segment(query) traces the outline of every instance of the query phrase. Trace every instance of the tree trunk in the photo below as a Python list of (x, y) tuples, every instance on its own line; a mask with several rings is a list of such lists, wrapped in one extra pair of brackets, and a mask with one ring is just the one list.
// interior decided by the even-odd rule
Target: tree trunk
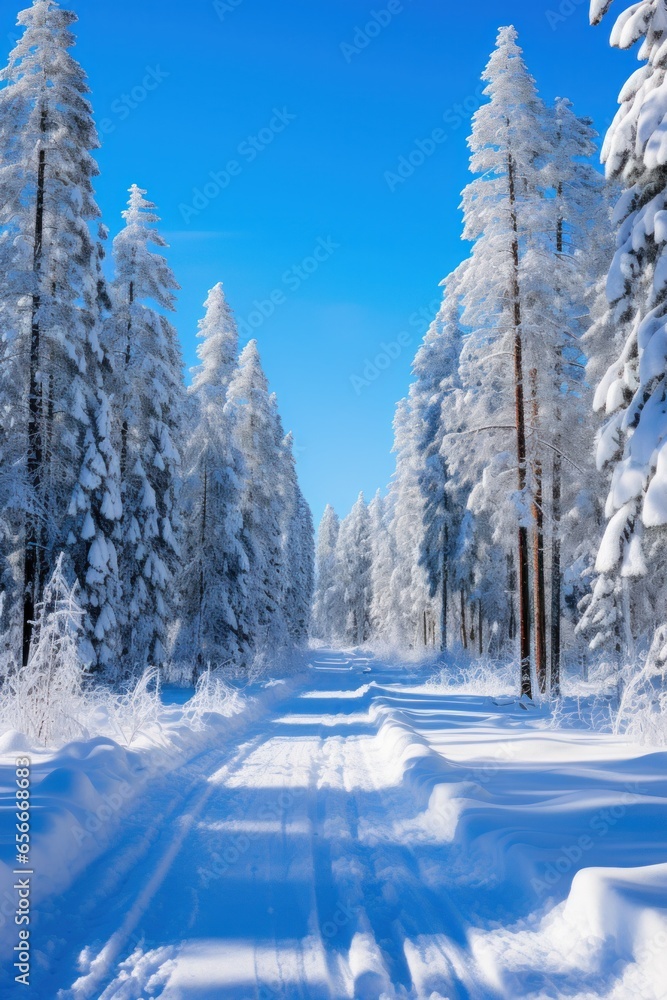
[(551, 580), (551, 688), (555, 696), (560, 696), (561, 636), (561, 593), (562, 589), (561, 572), (561, 549), (560, 526), (561, 518), (562, 460), (560, 454), (556, 452), (553, 459), (552, 506), (552, 523)]
[[(544, 544), (543, 475), (543, 470), (538, 447), (535, 451), (534, 470), (535, 484), (532, 505), (534, 533), (533, 558), (534, 562), (533, 583), (535, 627), (535, 652), (536, 674), (540, 693), (545, 694), (547, 687), (546, 615)], [(532, 369), (530, 374), (531, 380), (532, 414), (533, 430), (536, 435), (539, 423), (538, 386), (537, 369)]]
[(478, 629), (479, 653), (481, 657), (483, 654), (483, 615), (482, 602), (480, 597), (478, 604)]
[[(514, 341), (515, 409), (517, 444), (518, 482), (519, 493), (525, 497), (527, 476), (526, 461), (526, 433), (523, 365), (522, 316), (520, 299), (519, 268), (520, 264), (516, 199), (515, 167), (511, 153), (508, 158), (508, 176), (513, 236), (511, 249), (512, 261), (512, 284)], [(531, 658), (531, 625), (528, 529), (521, 524), (518, 531), (518, 557), (521, 687), (522, 696), (532, 697)]]
[(461, 586), (460, 595), (461, 623), (461, 629), (462, 641), (464, 650), (467, 650), (468, 646), (468, 642), (466, 622), (465, 589)]
[(513, 556), (510, 551), (507, 555), (507, 573), (509, 600), (508, 640), (513, 643), (516, 639), (517, 635), (517, 627), (515, 601), (516, 585), (516, 574), (513, 560)]
[[(27, 665), (29, 657), (37, 604), (39, 599), (44, 571), (43, 563), (44, 535), (42, 512), (39, 499), (43, 493), (44, 455), (42, 435), (43, 421), (40, 362), (41, 356), (41, 330), (40, 325), (41, 289), (40, 285), (43, 259), (44, 215), (46, 152), (43, 147), (39, 152), (36, 193), (33, 268), (35, 287), (32, 297), (27, 440), (27, 474), (32, 493), (31, 506), (27, 513), (25, 528), (23, 624), (23, 664)], [(46, 110), (42, 110), (41, 133), (46, 133)]]
[(202, 557), (200, 565), (199, 582), (198, 632), (197, 641), (197, 654), (200, 664), (202, 661), (202, 631), (203, 609), (205, 590), (205, 575), (203, 558), (203, 554), (206, 537), (207, 519), (208, 491), (208, 466), (206, 465), (204, 471), (200, 543)]
[(441, 605), (441, 616), (440, 647), (442, 652), (447, 651), (448, 639), (447, 629), (448, 605), (448, 533), (445, 529), (443, 552), (442, 582)]
[[(121, 485), (124, 485), (126, 479), (129, 429), (127, 414), (125, 411), (123, 418), (121, 433), (120, 467), (121, 481)], [(131, 359), (132, 333), (132, 320), (130, 315), (127, 325), (127, 333), (125, 349), (124, 367), (125, 377), (123, 405), (127, 407), (128, 401), (125, 397), (128, 389), (128, 382), (127, 375), (130, 367)], [(134, 282), (130, 280), (128, 292), (128, 301), (130, 310), (134, 302)]]

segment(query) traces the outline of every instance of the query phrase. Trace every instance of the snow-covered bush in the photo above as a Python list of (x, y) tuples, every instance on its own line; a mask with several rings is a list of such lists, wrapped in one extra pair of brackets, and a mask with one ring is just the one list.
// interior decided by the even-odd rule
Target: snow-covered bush
[(440, 692), (456, 691), (456, 693), (489, 696), (499, 696), (518, 695), (516, 661), (498, 660), (484, 657), (468, 660), (460, 660), (443, 664), (426, 685), (432, 690)]
[(161, 697), (160, 675), (158, 669), (150, 667), (146, 669), (138, 681), (131, 680), (119, 691), (109, 687), (99, 687), (89, 690), (86, 705), (82, 707), (82, 722), (91, 734), (109, 736), (122, 745), (131, 746), (139, 736), (160, 731), (160, 716), (164, 709)]
[(194, 696), (190, 700), (187, 704), (187, 717), (191, 727), (196, 730), (204, 728), (207, 714), (216, 713), (225, 716), (231, 716), (240, 710), (240, 706), (243, 699), (238, 689), (232, 686), (227, 679), (220, 674), (207, 669), (199, 678)]

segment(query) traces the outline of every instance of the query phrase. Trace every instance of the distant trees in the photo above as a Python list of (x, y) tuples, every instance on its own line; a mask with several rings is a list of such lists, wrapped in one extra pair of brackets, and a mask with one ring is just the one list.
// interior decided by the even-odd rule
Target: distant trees
[(363, 494), (360, 494), (349, 515), (341, 524), (337, 542), (337, 563), (340, 568), (344, 625), (343, 641), (348, 645), (361, 646), (371, 638), (371, 579), (372, 559), (371, 536), (371, 519)]
[(285, 437), (253, 344), (246, 350), (239, 368), (236, 326), (219, 284), (211, 291), (201, 329), (200, 365), (186, 394), (179, 338), (168, 317), (178, 285), (161, 251), (166, 245), (154, 225), (159, 221), (145, 191), (133, 184), (121, 231), (113, 242), (113, 280), (107, 285), (102, 264), (107, 230), (101, 226), (93, 189), (98, 144), (84, 71), (70, 54), (76, 16), (50, 0), (37, 0), (18, 16), (24, 32), (11, 54), (0, 91), (0, 400), (0, 572), (3, 661), (34, 662), (34, 629), (50, 578), (76, 591), (81, 614), (76, 637), (78, 663), (113, 679), (149, 664), (188, 663), (194, 675), (205, 665), (247, 667), (262, 649), (277, 652), (303, 642), (308, 630), (313, 571), (312, 521), (296, 477), (290, 439)]
[(345, 627), (342, 596), (342, 582), (337, 558), (340, 527), (340, 520), (331, 505), (327, 505), (319, 527), (316, 552), (316, 586), (314, 598), (311, 629), (316, 637), (328, 643), (342, 642)]

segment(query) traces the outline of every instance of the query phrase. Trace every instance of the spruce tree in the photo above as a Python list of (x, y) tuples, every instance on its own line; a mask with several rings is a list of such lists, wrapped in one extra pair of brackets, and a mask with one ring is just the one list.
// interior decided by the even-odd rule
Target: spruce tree
[(337, 560), (340, 567), (345, 615), (345, 639), (348, 644), (355, 646), (361, 646), (367, 643), (371, 637), (371, 570), (372, 566), (371, 527), (369, 510), (362, 493), (358, 498), (350, 513), (341, 524), (337, 546)]
[(309, 633), (314, 584), (314, 530), (311, 511), (300, 489), (295, 465), (293, 436), (290, 432), (282, 441), (283, 493), (284, 500), (283, 521), (283, 554), (285, 569), (285, 583), (283, 599), (283, 613), (288, 634), (293, 646), (298, 647), (303, 645)]
[(167, 246), (154, 226), (158, 220), (152, 203), (145, 200), (145, 192), (133, 184), (127, 210), (122, 214), (126, 225), (113, 242), (115, 277), (113, 285), (114, 325), (110, 338), (113, 347), (119, 427), (118, 433), (123, 514), (123, 547), (120, 570), (126, 616), (123, 626), (124, 655), (129, 665), (162, 664), (167, 656), (167, 630), (174, 616), (174, 582), (179, 566), (181, 528), (178, 495), (181, 470), (181, 442), (185, 395), (181, 356), (176, 330), (163, 313), (174, 309), (174, 292), (178, 287), (166, 260), (153, 249)]
[[(464, 384), (468, 392), (467, 409), (476, 411), (472, 427), (486, 436), (487, 482), (496, 489), (501, 468), (497, 458), (508, 453), (510, 431), (514, 437), (514, 467), (518, 501), (513, 512), (507, 511), (507, 527), (514, 519), (519, 586), (521, 693), (532, 695), (531, 666), (530, 507), (534, 485), (531, 481), (529, 429), (530, 386), (526, 364), (526, 307), (536, 279), (531, 250), (546, 227), (546, 201), (543, 197), (543, 158), (547, 148), (545, 131), (546, 111), (522, 57), (514, 27), (500, 29), (496, 48), (483, 75), (488, 101), (475, 115), (471, 140), (471, 171), (479, 176), (464, 190), (465, 238), (473, 242), (472, 257), (462, 283), (464, 308), (463, 323), (472, 330), (465, 357)], [(540, 632), (544, 624), (537, 618), (538, 674), (546, 669)], [(489, 472), (495, 463), (494, 477)]]
[(177, 662), (191, 664), (195, 678), (209, 663), (213, 667), (242, 665), (248, 658), (248, 640), (242, 633), (240, 623), (247, 587), (247, 562), (241, 539), (243, 523), (241, 505), (244, 465), (242, 456), (234, 444), (230, 410), (226, 409), (228, 389), (237, 363), (238, 336), (234, 319), (224, 295), (222, 285), (218, 284), (210, 292), (205, 305), (205, 315), (199, 325), (199, 361), (189, 393), (193, 411), (184, 452), (184, 478), (181, 502), (184, 516), (183, 563), (179, 579), (179, 612), (174, 647), (174, 657)]
[(420, 562), (426, 573), (430, 597), (439, 607), (438, 624), (440, 650), (447, 649), (449, 606), (453, 556), (461, 513), (461, 495), (451, 474), (448, 461), (447, 430), (456, 431), (455, 396), (459, 388), (459, 363), (462, 346), (463, 332), (460, 321), (460, 303), (457, 289), (463, 266), (444, 282), (445, 292), (441, 308), (416, 356), (413, 368), (415, 380), (411, 389), (411, 399), (420, 419), (416, 443), (420, 467), (419, 482), (423, 499), (423, 530), (419, 552)]
[(393, 616), (391, 581), (395, 558), (393, 539), (390, 528), (389, 501), (378, 491), (369, 506), (371, 549), (371, 564), (370, 585), (371, 593), (370, 622), (371, 638), (375, 644), (388, 644), (392, 638)]
[(68, 547), (81, 587), (81, 599), (86, 611), (84, 654), (89, 663), (107, 662), (111, 656), (117, 586), (113, 537), (119, 512), (116, 460), (108, 430), (109, 405), (101, 373), (105, 360), (99, 342), (97, 247), (91, 225), (99, 216), (92, 185), (98, 170), (92, 153), (99, 147), (84, 72), (69, 52), (75, 41), (71, 28), (78, 18), (51, 0), (38, 0), (17, 19), (24, 31), (1, 75), (4, 85), (0, 92), (0, 156), (3, 166), (0, 218), (0, 291), (5, 359), (11, 361), (2, 367), (2, 399), (11, 402), (14, 445), (0, 454), (4, 466), (21, 452), (25, 471), (17, 482), (20, 511), (12, 521), (22, 558), (14, 563), (22, 591), (23, 660), (28, 660), (35, 610), (61, 547)]
[(227, 405), (232, 422), (235, 445), (244, 456), (245, 468), (241, 496), (241, 509), (243, 521), (242, 541), (248, 564), (248, 588), (239, 623), (241, 634), (256, 654), (263, 655), (270, 649), (276, 651), (287, 647), (288, 639), (283, 611), (285, 588), (284, 557), (283, 553), (284, 497), (280, 487), (283, 468), (282, 434), (275, 398), (269, 391), (268, 382), (262, 368), (257, 343), (253, 340), (244, 348), (229, 387)]
[[(595, 565), (599, 575), (586, 616), (603, 638), (627, 637), (626, 644), (631, 645), (630, 585), (646, 576), (655, 551), (664, 549), (664, 529), (667, 524), (667, 424), (664, 417), (667, 376), (667, 271), (663, 246), (667, 238), (667, 156), (664, 85), (667, 72), (667, 10), (659, 0), (641, 0), (619, 15), (612, 32), (611, 45), (629, 49), (641, 40), (639, 57), (644, 65), (632, 75), (621, 92), (620, 107), (606, 137), (602, 155), (608, 180), (623, 189), (616, 208), (617, 246), (607, 281), (608, 315), (606, 329), (623, 332), (623, 342), (616, 346), (616, 357), (598, 384), (594, 406), (606, 419), (597, 444), (597, 464), (610, 472), (611, 480), (606, 509), (607, 525)], [(591, 22), (598, 23), (609, 9), (611, 0), (592, 0)]]
[(313, 606), (312, 631), (314, 638), (332, 644), (342, 640), (345, 626), (341, 575), (337, 554), (337, 546), (340, 529), (340, 519), (331, 505), (327, 505), (318, 530), (316, 557), (316, 586)]

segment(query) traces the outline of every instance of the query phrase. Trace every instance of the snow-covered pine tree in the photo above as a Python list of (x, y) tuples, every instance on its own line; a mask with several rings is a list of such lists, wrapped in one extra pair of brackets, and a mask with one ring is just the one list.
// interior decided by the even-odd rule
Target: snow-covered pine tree
[(430, 596), (439, 606), (438, 624), (438, 643), (441, 650), (447, 649), (451, 566), (459, 524), (462, 515), (460, 491), (451, 479), (447, 458), (446, 433), (456, 429), (454, 397), (460, 386), (458, 369), (463, 335), (459, 317), (460, 307), (457, 285), (465, 266), (444, 281), (445, 289), (442, 306), (415, 358), (413, 369), (416, 379), (410, 391), (410, 399), (418, 421), (416, 445), (420, 467), (419, 481), (423, 498), (423, 529), (420, 547), (420, 562), (426, 573)]
[[(580, 494), (586, 489), (594, 491), (596, 475), (590, 450), (590, 394), (585, 377), (585, 338), (594, 291), (609, 258), (609, 218), (603, 177), (590, 161), (596, 151), (595, 136), (590, 120), (577, 117), (569, 101), (559, 98), (546, 125), (551, 136), (551, 153), (544, 170), (551, 192), (547, 207), (552, 211), (544, 245), (552, 264), (544, 270), (543, 287), (532, 297), (527, 312), (528, 350), (530, 361), (534, 432), (542, 446), (544, 470), (539, 483), (545, 535), (551, 535), (548, 621), (550, 656), (550, 685), (555, 694), (560, 688), (563, 604), (563, 557), (567, 566), (580, 557), (571, 542), (572, 532), (563, 533), (562, 522), (565, 513), (572, 525), (590, 505)], [(534, 271), (538, 274), (545, 253), (537, 247), (531, 251), (537, 255)]]
[(0, 217), (0, 298), (3, 304), (3, 343), (13, 362), (3, 367), (1, 397), (15, 402), (12, 434), (25, 459), (25, 479), (18, 484), (17, 495), (23, 498), (21, 586), (23, 590), (23, 660), (27, 662), (36, 608), (60, 547), (68, 548), (82, 587), (81, 600), (87, 612), (85, 655), (88, 662), (106, 662), (112, 654), (110, 644), (117, 593), (115, 554), (111, 539), (119, 512), (115, 460), (108, 432), (108, 404), (100, 370), (105, 359), (99, 345), (97, 248), (90, 225), (99, 215), (92, 184), (98, 171), (92, 152), (99, 146), (83, 71), (69, 52), (75, 41), (71, 28), (78, 18), (51, 0), (37, 0), (17, 18), (24, 31), (1, 76), (4, 85), (0, 91), (0, 157), (3, 166)]
[(371, 636), (371, 570), (372, 562), (371, 539), (371, 525), (368, 507), (362, 493), (358, 498), (350, 513), (341, 523), (337, 547), (337, 559), (340, 569), (345, 615), (345, 639), (348, 644), (355, 646), (361, 646), (368, 642)]
[(296, 536), (299, 542), (293, 549), (298, 555), (298, 563), (292, 562), (292, 579), (296, 581), (294, 585), (296, 593), (297, 624), (299, 643), (303, 646), (309, 638), (315, 583), (315, 530), (312, 509), (299, 487), (296, 523)]
[(242, 634), (255, 654), (264, 655), (269, 649), (276, 653), (289, 645), (283, 610), (285, 578), (283, 550), (284, 496), (281, 488), (283, 469), (282, 431), (274, 397), (269, 391), (268, 382), (262, 368), (256, 340), (251, 340), (243, 351), (229, 387), (227, 405), (232, 423), (235, 445), (244, 457), (245, 471), (241, 500), (243, 523), (242, 539), (249, 567), (247, 597), (239, 622)]
[(391, 604), (393, 609), (390, 640), (398, 648), (409, 649), (426, 644), (424, 636), (428, 634), (428, 622), (431, 612), (431, 601), (426, 570), (419, 560), (424, 534), (424, 499), (421, 480), (423, 467), (418, 445), (422, 431), (421, 414), (415, 410), (409, 395), (398, 404), (394, 421), (394, 451), (396, 455), (396, 470), (390, 486), (388, 502), (391, 513), (390, 525), (392, 550), (394, 554), (394, 568), (391, 581)]
[(238, 331), (234, 317), (225, 295), (222, 282), (218, 282), (210, 291), (204, 305), (205, 315), (199, 324), (198, 337), (201, 341), (196, 352), (200, 363), (193, 371), (192, 392), (196, 394), (203, 391), (212, 395), (218, 402), (222, 399), (226, 399), (226, 394), (237, 366), (238, 356)]
[(127, 616), (124, 625), (124, 655), (128, 666), (160, 665), (165, 661), (167, 629), (173, 617), (175, 578), (179, 565), (180, 520), (178, 499), (182, 421), (185, 405), (182, 359), (176, 331), (163, 312), (174, 309), (174, 292), (178, 286), (165, 259), (152, 248), (167, 246), (155, 227), (154, 205), (143, 198), (146, 192), (132, 185), (127, 210), (122, 214), (126, 225), (113, 242), (115, 277), (112, 289), (114, 306), (113, 352), (117, 386), (116, 395), (120, 424), (118, 431), (123, 512), (123, 550), (119, 565)]
[[(546, 151), (545, 121), (547, 113), (523, 60), (514, 27), (500, 29), (496, 48), (483, 75), (489, 100), (473, 117), (471, 170), (479, 176), (464, 190), (465, 238), (474, 242), (472, 256), (462, 281), (464, 311), (463, 322), (470, 330), (462, 371), (472, 431), (484, 438), (487, 468), (504, 454), (506, 469), (496, 466), (495, 475), (486, 479), (497, 492), (498, 476), (513, 471), (518, 483), (514, 512), (507, 511), (503, 535), (513, 520), (517, 537), (521, 678), (522, 693), (531, 696), (531, 609), (529, 549), (530, 483), (528, 427), (529, 387), (524, 354), (526, 349), (525, 312), (533, 275), (526, 269), (528, 248), (536, 235), (545, 231), (542, 167), (541, 157)], [(511, 434), (514, 438), (514, 461), (510, 460)], [(505, 497), (510, 495), (505, 474)]]
[(394, 565), (393, 539), (390, 529), (389, 503), (379, 490), (369, 505), (371, 549), (371, 574), (370, 585), (371, 591), (370, 628), (372, 641), (376, 644), (388, 644), (391, 640), (393, 625), (393, 612), (391, 582)]
[(289, 433), (282, 442), (283, 490), (284, 501), (283, 520), (283, 555), (285, 570), (285, 583), (283, 601), (283, 612), (288, 634), (293, 645), (298, 648), (306, 642), (309, 632), (314, 583), (314, 530), (312, 514), (299, 486), (295, 463), (293, 435)]
[(331, 505), (327, 505), (318, 530), (316, 554), (316, 586), (314, 599), (311, 630), (314, 638), (332, 644), (343, 640), (345, 624), (342, 583), (337, 548), (340, 526), (340, 519)]
[[(626, 49), (642, 41), (638, 56), (644, 64), (630, 78), (620, 94), (620, 107), (606, 137), (602, 155), (608, 179), (623, 188), (615, 213), (617, 248), (608, 276), (609, 328), (623, 330), (626, 335), (617, 356), (598, 385), (594, 406), (607, 418), (596, 447), (598, 464), (612, 473), (606, 508), (607, 525), (597, 558), (597, 580), (586, 618), (609, 640), (624, 633), (631, 643), (631, 624), (628, 619), (630, 583), (647, 575), (647, 545), (664, 547), (664, 529), (667, 522), (667, 426), (665, 402), (667, 379), (667, 141), (665, 82), (667, 67), (667, 8), (662, 0), (640, 0), (619, 15), (612, 32), (611, 45)], [(591, 0), (591, 21), (597, 24), (608, 11), (612, 0)]]
[(242, 541), (243, 522), (241, 505), (244, 471), (243, 459), (234, 444), (230, 410), (225, 410), (228, 390), (237, 364), (238, 338), (236, 324), (220, 283), (210, 291), (205, 306), (205, 315), (199, 325), (198, 365), (189, 394), (195, 409), (184, 450), (184, 477), (181, 501), (184, 518), (183, 563), (179, 578), (179, 613), (172, 657), (178, 664), (191, 664), (194, 679), (209, 663), (213, 669), (225, 665), (239, 666), (248, 662), (249, 647), (239, 625), (246, 597), (248, 564)]

